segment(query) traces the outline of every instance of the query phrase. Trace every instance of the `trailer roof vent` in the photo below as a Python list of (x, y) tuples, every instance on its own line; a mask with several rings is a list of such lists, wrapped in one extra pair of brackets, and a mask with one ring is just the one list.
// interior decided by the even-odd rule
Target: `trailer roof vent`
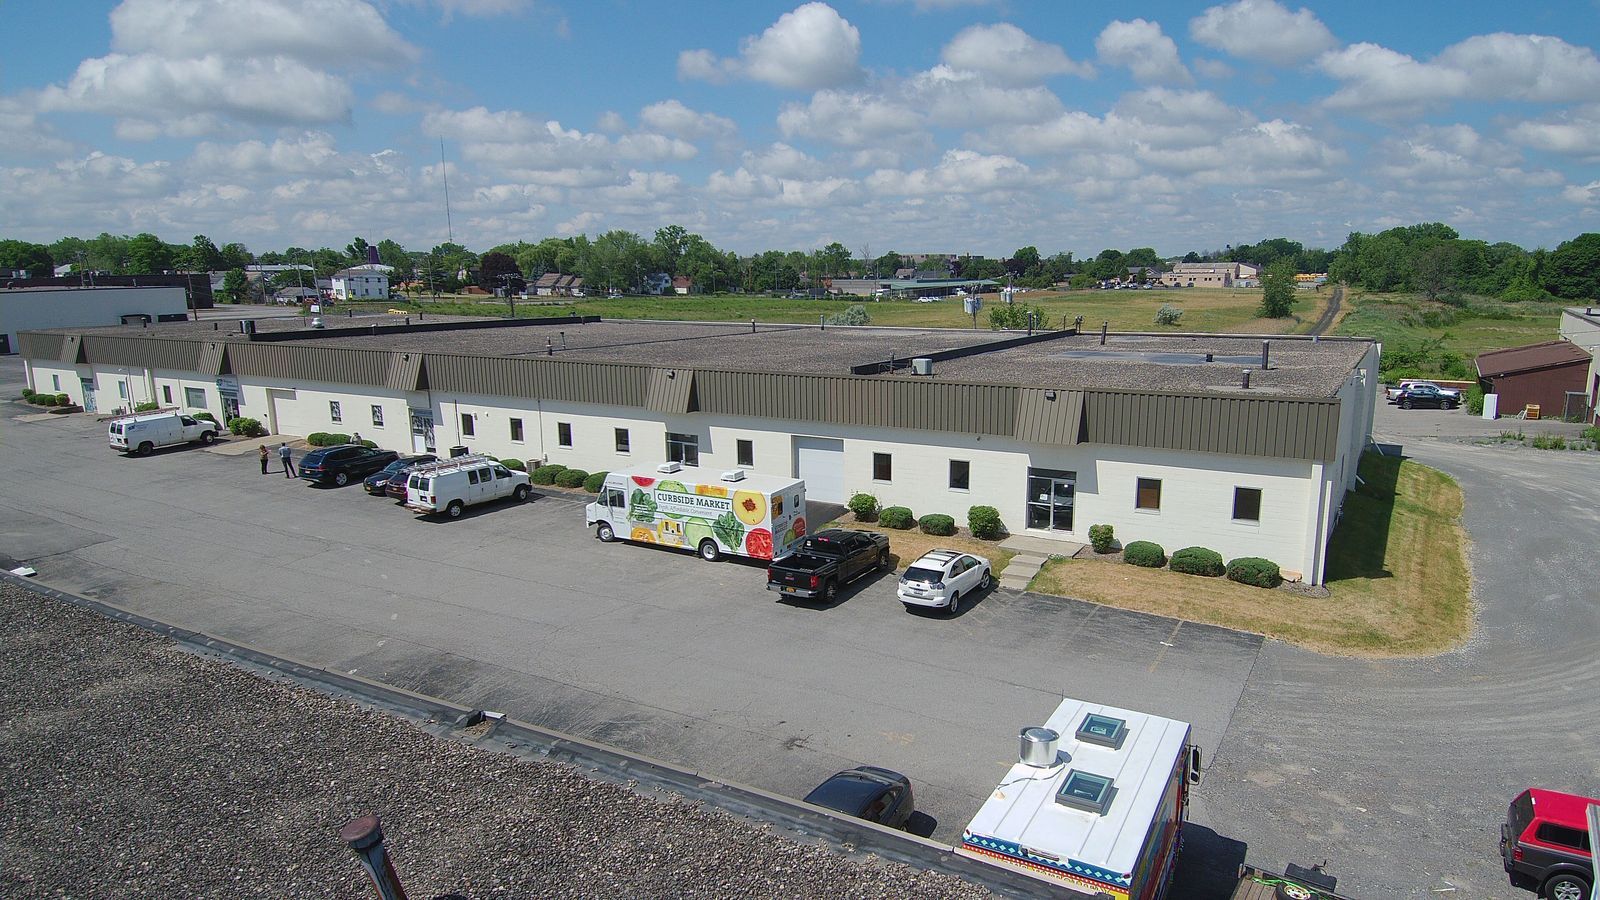
[(1120, 749), (1128, 730), (1124, 720), (1104, 715), (1091, 713), (1086, 715), (1076, 732), (1077, 741), (1094, 744), (1113, 749)]
[(727, 471), (722, 473), (720, 477), (721, 481), (734, 482), (744, 481), (747, 472), (741, 469)]
[(1113, 779), (1077, 770), (1070, 770), (1056, 794), (1056, 802), (1065, 806), (1103, 816), (1109, 808), (1116, 792)]
[(661, 463), (657, 467), (658, 473), (669, 474), (681, 471), (682, 467), (681, 463), (676, 461)]
[(929, 376), (933, 375), (933, 361), (931, 358), (921, 357), (912, 359), (913, 374), (921, 376)]

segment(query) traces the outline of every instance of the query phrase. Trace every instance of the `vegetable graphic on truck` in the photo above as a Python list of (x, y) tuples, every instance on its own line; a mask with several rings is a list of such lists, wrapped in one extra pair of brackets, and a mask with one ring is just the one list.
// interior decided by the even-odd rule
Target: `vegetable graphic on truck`
[(667, 463), (654, 470), (609, 473), (596, 500), (586, 506), (586, 523), (601, 541), (626, 540), (692, 550), (711, 562), (728, 555), (768, 560), (783, 554), (806, 533), (804, 481), (795, 479), (751, 474), (741, 470), (728, 471), (712, 482), (687, 481), (679, 463)]

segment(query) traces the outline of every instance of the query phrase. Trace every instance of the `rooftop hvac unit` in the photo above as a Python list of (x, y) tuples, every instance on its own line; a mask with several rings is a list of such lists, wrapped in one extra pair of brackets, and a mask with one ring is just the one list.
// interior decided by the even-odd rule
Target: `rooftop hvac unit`
[(744, 481), (747, 472), (741, 469), (727, 471), (722, 473), (720, 477), (721, 481), (734, 482)]
[(930, 358), (914, 358), (912, 361), (913, 374), (924, 376), (929, 376), (933, 375), (933, 360)]
[(675, 461), (663, 463), (658, 465), (657, 470), (659, 473), (668, 474), (676, 473), (682, 470), (682, 463)]
[(240, 333), (248, 335), (252, 335), (256, 333), (256, 322), (251, 319), (244, 319), (239, 321)]

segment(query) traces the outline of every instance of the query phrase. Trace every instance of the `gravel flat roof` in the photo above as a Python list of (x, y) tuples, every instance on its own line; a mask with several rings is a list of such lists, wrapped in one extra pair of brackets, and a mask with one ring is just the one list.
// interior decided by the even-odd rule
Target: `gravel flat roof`
[(782, 836), (767, 827), (677, 798), (655, 799), (555, 762), (521, 760), (432, 735), (409, 722), (187, 652), (168, 639), (47, 598), (14, 584), (0, 582), (0, 790), (7, 812), (0, 834), (0, 896), (165, 897), (371, 897), (372, 889), (336, 830), (347, 821), (377, 811), (399, 876), (413, 898), (458, 893), (471, 897), (723, 897), (975, 898), (993, 895), (959, 879), (876, 860), (857, 860)]

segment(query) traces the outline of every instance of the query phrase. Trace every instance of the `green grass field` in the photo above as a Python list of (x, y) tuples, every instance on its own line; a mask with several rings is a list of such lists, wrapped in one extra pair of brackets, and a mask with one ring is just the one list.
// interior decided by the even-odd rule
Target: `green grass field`
[(1490, 350), (1552, 340), (1558, 336), (1560, 305), (1543, 303), (1511, 303), (1485, 298), (1470, 298), (1466, 306), (1457, 308), (1409, 294), (1351, 294), (1345, 302), (1349, 309), (1334, 330), (1335, 334), (1376, 338), (1385, 344), (1386, 370), (1392, 367), (1388, 358), (1397, 352), (1425, 346), (1429, 348), (1401, 366), (1398, 375), (1473, 377), (1472, 361), (1477, 354)]

